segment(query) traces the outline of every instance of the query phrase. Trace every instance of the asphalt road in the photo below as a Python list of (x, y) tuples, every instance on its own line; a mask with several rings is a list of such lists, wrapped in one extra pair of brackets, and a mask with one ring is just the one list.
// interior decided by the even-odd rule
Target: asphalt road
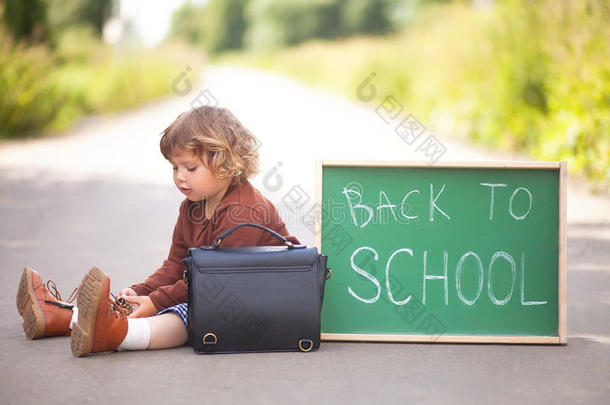
[[(397, 402), (501, 404), (508, 403), (608, 403), (610, 396), (610, 204), (607, 198), (590, 196), (579, 182), (570, 181), (568, 220), (568, 342), (567, 346), (323, 342), (320, 350), (306, 355), (298, 353), (196, 356), (189, 347), (158, 351), (103, 354), (82, 359), (72, 358), (68, 338), (53, 338), (30, 341), (25, 338), (15, 306), (16, 287), (24, 265), (37, 269), (45, 279), (52, 278), (66, 295), (77, 286), (86, 270), (95, 264), (111, 276), (113, 292), (143, 279), (158, 267), (167, 254), (181, 196), (171, 183), (171, 169), (158, 151), (159, 132), (201, 95), (230, 108), (261, 140), (262, 171), (253, 182), (276, 203), (295, 185), (300, 185), (313, 199), (315, 159), (426, 159), (399, 138), (375, 111), (378, 101), (357, 104), (301, 86), (285, 78), (240, 68), (216, 67), (210, 70), (201, 86), (144, 107), (114, 115), (89, 118), (66, 135), (38, 140), (0, 144), (0, 302), (5, 309), (0, 316), (0, 404), (61, 403), (200, 403), (204, 402), (301, 403), (370, 403)], [(439, 136), (447, 151), (442, 160), (485, 160), (512, 159), (516, 156), (487, 151)], [(308, 244), (313, 244), (313, 234), (296, 218), (287, 218), (288, 228)]]

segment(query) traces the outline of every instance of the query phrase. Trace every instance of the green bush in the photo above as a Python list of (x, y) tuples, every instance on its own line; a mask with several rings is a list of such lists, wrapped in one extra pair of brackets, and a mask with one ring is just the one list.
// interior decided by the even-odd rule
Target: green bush
[(0, 136), (8, 134), (25, 133), (41, 127), (51, 121), (57, 114), (60, 107), (55, 101), (60, 95), (60, 91), (53, 81), (47, 79), (54, 74), (54, 66), (53, 59), (45, 47), (41, 46), (27, 47), (23, 45), (14, 45), (5, 32), (0, 32), (0, 87), (2, 91), (0, 95)]
[(60, 131), (69, 128), (77, 119), (85, 114), (114, 111), (134, 106), (170, 93), (172, 80), (188, 65), (196, 73), (202, 64), (201, 58), (190, 49), (176, 44), (149, 50), (112, 48), (99, 43), (91, 27), (70, 27), (59, 36), (54, 52), (43, 46), (28, 46), (14, 43), (6, 33), (0, 33), (0, 86), (4, 91), (0, 93), (0, 138), (18, 137), (26, 135), (35, 135), (48, 131)]

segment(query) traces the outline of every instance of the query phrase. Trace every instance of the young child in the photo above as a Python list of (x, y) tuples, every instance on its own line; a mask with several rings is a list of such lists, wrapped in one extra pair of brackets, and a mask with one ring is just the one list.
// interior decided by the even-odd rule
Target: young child
[[(49, 281), (46, 289), (38, 273), (27, 267), (23, 273), (17, 295), (17, 308), (24, 321), (24, 331), (29, 338), (63, 335), (71, 335), (71, 346), (74, 356), (85, 356), (91, 353), (117, 350), (135, 350), (168, 348), (184, 345), (187, 340), (187, 288), (183, 280), (184, 265), (182, 261), (190, 247), (211, 245), (220, 234), (238, 224), (245, 222), (261, 224), (279, 233), (295, 244), (300, 244), (294, 236), (290, 236), (274, 205), (252, 186), (248, 179), (257, 172), (258, 158), (256, 139), (227, 109), (204, 106), (181, 114), (164, 132), (160, 144), (161, 152), (172, 165), (175, 185), (187, 198), (181, 203), (168, 257), (159, 269), (141, 283), (122, 290), (119, 295), (136, 309), (128, 317), (118, 301), (110, 298), (110, 280), (101, 269), (94, 267), (85, 275), (78, 290), (77, 305), (73, 309), (69, 302), (63, 302), (53, 283)], [(252, 227), (241, 227), (224, 241), (222, 246), (278, 245), (278, 241), (266, 232)]]

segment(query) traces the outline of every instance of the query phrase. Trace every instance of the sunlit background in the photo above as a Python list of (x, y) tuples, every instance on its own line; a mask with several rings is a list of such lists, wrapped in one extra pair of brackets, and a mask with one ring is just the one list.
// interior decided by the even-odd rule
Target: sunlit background
[(203, 0), (199, 1), (125, 0), (3, 0), (0, 4), (0, 138), (44, 137), (66, 132), (87, 115), (125, 110), (173, 93), (172, 80), (187, 66), (193, 72), (204, 72), (211, 64), (237, 64), (278, 72), (311, 86), (359, 101), (357, 88), (373, 72), (380, 98), (392, 96), (429, 127), (440, 134), (498, 150), (519, 151), (541, 160), (568, 160), (571, 174), (583, 179), (593, 191), (607, 194), (610, 180), (610, 2), (606, 0), (460, 0)]

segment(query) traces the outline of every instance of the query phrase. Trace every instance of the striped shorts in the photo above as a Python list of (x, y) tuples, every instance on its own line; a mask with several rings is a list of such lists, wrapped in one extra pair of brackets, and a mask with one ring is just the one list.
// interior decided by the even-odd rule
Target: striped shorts
[(157, 313), (157, 315), (160, 315), (165, 313), (172, 312), (178, 315), (182, 320), (185, 326), (188, 326), (188, 303), (183, 303), (167, 308), (163, 309), (163, 310)]

